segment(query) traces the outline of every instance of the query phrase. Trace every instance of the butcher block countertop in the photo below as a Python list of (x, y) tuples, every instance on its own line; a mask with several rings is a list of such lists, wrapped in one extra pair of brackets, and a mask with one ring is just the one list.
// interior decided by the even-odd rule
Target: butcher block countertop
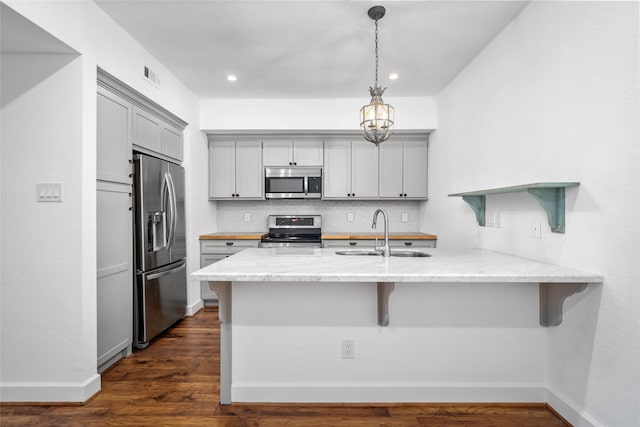
[[(361, 232), (322, 232), (322, 240), (373, 240), (377, 237), (379, 239), (384, 237), (383, 233)], [(437, 236), (435, 235), (425, 233), (403, 232), (389, 232), (389, 240), (437, 240)]]
[[(227, 240), (231, 239), (242, 240), (260, 240), (267, 232), (221, 232), (205, 234), (199, 236), (199, 240)], [(383, 238), (383, 233), (357, 232), (322, 232), (322, 240), (373, 240), (376, 238)], [(388, 237), (392, 240), (437, 240), (437, 236), (431, 234), (415, 232), (391, 232)]]
[(260, 240), (267, 232), (259, 232), (222, 232), (212, 233), (200, 235), (199, 240), (228, 240), (232, 239), (239, 240)]

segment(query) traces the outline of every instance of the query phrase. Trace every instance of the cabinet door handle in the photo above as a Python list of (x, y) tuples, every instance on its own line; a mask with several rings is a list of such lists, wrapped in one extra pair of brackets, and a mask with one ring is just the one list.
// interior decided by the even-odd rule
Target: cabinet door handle
[(293, 165), (293, 162), (289, 162), (289, 165)]
[(407, 194), (405, 192), (403, 196), (406, 197), (407, 197)]
[(357, 244), (357, 242), (349, 242), (349, 245), (352, 246), (356, 246)]
[(412, 246), (412, 243), (414, 242), (404, 242), (404, 245), (407, 246)]
[(226, 242), (227, 247), (228, 246), (231, 246), (235, 243), (233, 242)]

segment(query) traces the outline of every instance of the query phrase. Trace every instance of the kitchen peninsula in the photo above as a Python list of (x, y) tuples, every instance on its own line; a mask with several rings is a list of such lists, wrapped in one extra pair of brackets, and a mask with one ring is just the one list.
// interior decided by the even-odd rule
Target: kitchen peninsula
[[(337, 255), (334, 248), (267, 249), (249, 249), (192, 273), (191, 280), (208, 281), (219, 297), (221, 328), (221, 404), (236, 401), (303, 401), (307, 402), (358, 401), (544, 401), (546, 326), (556, 326), (562, 323), (564, 299), (586, 289), (589, 283), (603, 283), (601, 275), (478, 249), (423, 249), (430, 257), (396, 257)], [(457, 311), (458, 302), (473, 302), (474, 310)], [(345, 344), (351, 348), (345, 357)]]

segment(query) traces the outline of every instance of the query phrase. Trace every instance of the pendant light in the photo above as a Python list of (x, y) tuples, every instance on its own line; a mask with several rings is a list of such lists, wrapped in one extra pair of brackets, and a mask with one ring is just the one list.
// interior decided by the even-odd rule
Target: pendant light
[(390, 137), (391, 132), (394, 122), (394, 108), (388, 104), (384, 104), (382, 96), (386, 88), (381, 88), (378, 84), (378, 20), (384, 16), (386, 11), (383, 6), (374, 6), (368, 10), (368, 16), (375, 21), (375, 82), (374, 86), (368, 89), (372, 98), (369, 104), (364, 106), (360, 109), (360, 126), (363, 132), (363, 135), (366, 140), (375, 144), (376, 146)]

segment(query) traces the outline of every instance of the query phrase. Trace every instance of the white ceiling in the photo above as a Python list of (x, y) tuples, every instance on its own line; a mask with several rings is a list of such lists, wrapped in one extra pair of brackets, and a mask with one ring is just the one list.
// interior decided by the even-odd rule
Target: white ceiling
[[(387, 10), (386, 16), (379, 23), (380, 84), (388, 87), (386, 96), (425, 96), (438, 94), (528, 3), (521, 1), (306, 1), (199, 1), (97, 0), (97, 4), (101, 7), (200, 98), (319, 98), (368, 97), (368, 87), (374, 84), (374, 23), (367, 15), (368, 8), (381, 3)], [(237, 74), (238, 80), (232, 83), (225, 80), (228, 73)], [(397, 72), (401, 77), (394, 81), (387, 80), (389, 72)]]

